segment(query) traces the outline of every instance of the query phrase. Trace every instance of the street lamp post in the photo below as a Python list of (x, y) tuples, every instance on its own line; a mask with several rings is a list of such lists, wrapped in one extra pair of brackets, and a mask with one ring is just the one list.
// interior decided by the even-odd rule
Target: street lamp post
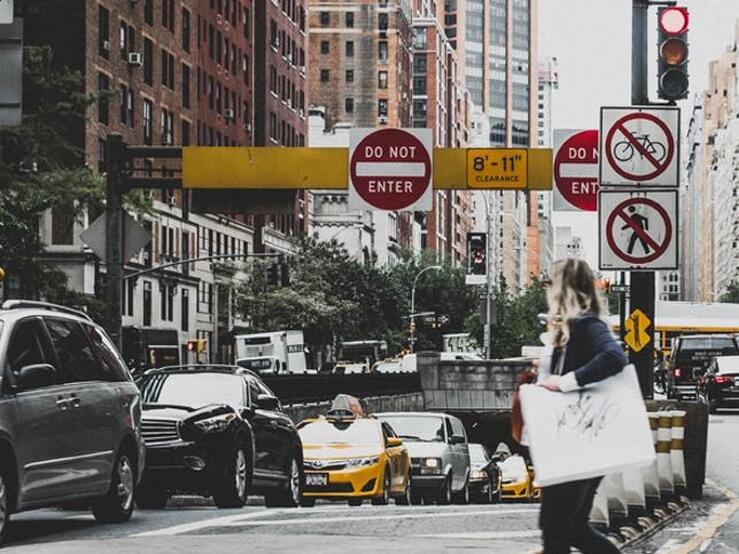
[(490, 191), (485, 191), (483, 198), (484, 198), (486, 209), (486, 229), (487, 237), (486, 246), (487, 250), (486, 255), (487, 264), (486, 285), (486, 318), (484, 326), (484, 347), (486, 359), (490, 359), (491, 355), (491, 338), (492, 298), (493, 279), (494, 273), (492, 265), (493, 263), (493, 256), (491, 256), (491, 252), (493, 245), (493, 219), (494, 215), (491, 209), (492, 200), (490, 197)]
[(415, 352), (415, 292), (418, 281), (421, 276), (428, 271), (433, 270), (441, 270), (443, 266), (437, 265), (433, 265), (425, 268), (418, 272), (413, 282), (411, 294), (410, 325), (410, 344), (411, 352)]

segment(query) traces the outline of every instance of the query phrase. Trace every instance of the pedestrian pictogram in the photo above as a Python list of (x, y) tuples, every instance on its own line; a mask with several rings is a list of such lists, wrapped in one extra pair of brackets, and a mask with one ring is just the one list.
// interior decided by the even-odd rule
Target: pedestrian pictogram
[(601, 191), (599, 199), (600, 243), (600, 268), (606, 270), (655, 269), (676, 269), (678, 259), (677, 242), (677, 191), (651, 190), (642, 192)]
[(430, 211), (432, 207), (432, 177), (433, 173), (432, 160), (432, 135), (430, 129), (401, 129), (390, 128), (381, 130), (371, 129), (353, 129), (350, 134), (349, 165), (349, 203), (356, 208), (387, 210)]
[(601, 129), (600, 150), (602, 154), (600, 164), (600, 181), (602, 185), (625, 185), (678, 186), (679, 150), (679, 108), (601, 108)]
[(553, 209), (559, 211), (596, 211), (599, 187), (598, 182), (598, 130), (577, 131), (569, 130), (554, 130), (554, 159), (553, 168), (554, 182)]
[(624, 325), (626, 332), (624, 339), (628, 347), (634, 352), (638, 352), (649, 345), (650, 337), (648, 330), (652, 323), (648, 316), (644, 314), (641, 310), (637, 308), (626, 318)]

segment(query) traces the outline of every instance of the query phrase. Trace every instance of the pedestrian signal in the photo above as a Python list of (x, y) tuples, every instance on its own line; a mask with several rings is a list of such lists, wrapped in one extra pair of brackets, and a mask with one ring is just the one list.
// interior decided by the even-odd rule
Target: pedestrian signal
[(467, 284), (484, 284), (488, 269), (487, 252), (487, 235), (484, 233), (468, 233), (467, 240), (467, 255), (466, 280)]
[(203, 353), (205, 350), (205, 339), (192, 339), (187, 341), (187, 350), (190, 352)]
[(688, 97), (689, 84), (688, 69), (688, 39), (689, 13), (686, 7), (669, 7), (658, 10), (658, 49), (659, 57), (658, 80), (658, 94), (660, 98), (671, 101), (681, 100)]

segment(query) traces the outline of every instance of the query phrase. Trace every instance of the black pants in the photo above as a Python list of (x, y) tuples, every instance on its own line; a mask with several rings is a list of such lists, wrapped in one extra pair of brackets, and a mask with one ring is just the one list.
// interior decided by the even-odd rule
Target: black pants
[(543, 534), (544, 554), (569, 554), (571, 545), (585, 554), (615, 554), (621, 551), (606, 537), (594, 529), (588, 522), (596, 490), (602, 478), (595, 478), (587, 480), (570, 482), (542, 488), (540, 518), (540, 526)]

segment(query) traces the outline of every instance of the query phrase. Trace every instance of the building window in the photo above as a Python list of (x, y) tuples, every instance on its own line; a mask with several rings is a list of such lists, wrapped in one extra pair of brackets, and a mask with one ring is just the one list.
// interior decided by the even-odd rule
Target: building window
[(350, 97), (345, 99), (345, 110), (347, 114), (350, 114), (354, 112), (354, 103), (353, 98)]
[(110, 81), (109, 77), (103, 73), (98, 73), (98, 121), (105, 125), (109, 125), (109, 100), (107, 92), (108, 92)]
[(354, 42), (352, 41), (347, 41), (345, 44), (345, 55), (348, 57), (353, 57), (354, 55)]
[(388, 72), (386, 71), (379, 71), (378, 74), (378, 88), (381, 89), (387, 89), (388, 87)]
[(278, 91), (278, 81), (277, 70), (275, 66), (271, 65), (270, 68), (270, 91), (276, 95), (277, 95)]
[(72, 245), (74, 241), (74, 214), (71, 210), (58, 208), (52, 208), (51, 213), (51, 224), (51, 245)]
[(98, 138), (98, 173), (104, 173), (107, 169), (107, 140), (102, 138)]
[(99, 5), (98, 39), (99, 55), (107, 59), (109, 58), (110, 44), (109, 10)]
[(378, 41), (378, 61), (381, 63), (387, 63), (389, 58), (388, 53), (388, 41)]
[(183, 63), (181, 68), (182, 74), (181, 82), (183, 107), (189, 110), (191, 106), (190, 101), (190, 67)]
[(144, 40), (144, 82), (149, 85), (153, 85), (153, 43), (150, 39), (146, 38)]
[(345, 81), (348, 83), (354, 82), (354, 70), (346, 70), (345, 73)]
[(242, 18), (243, 34), (244, 38), (248, 39), (250, 35), (249, 21), (250, 21), (248, 8), (244, 6), (242, 14)]
[(160, 288), (160, 319), (163, 321), (173, 321), (173, 306), (175, 290), (176, 290), (174, 286), (162, 285)]
[(388, 100), (386, 99), (379, 99), (378, 102), (378, 115), (382, 117), (387, 117), (388, 113)]
[(277, 23), (274, 19), (270, 19), (270, 45), (275, 49), (279, 48), (279, 39)]
[(215, 60), (215, 30), (213, 26), (209, 24), (208, 31), (208, 50), (209, 58)]
[(181, 122), (181, 142), (182, 146), (189, 146), (191, 141), (190, 136), (190, 131), (191, 125), (189, 121), (183, 119)]
[(323, 54), (328, 54), (330, 50), (330, 45), (329, 41), (321, 41), (320, 46), (320, 53)]
[(182, 47), (185, 52), (190, 52), (190, 40), (191, 18), (190, 13), (187, 9), (183, 8), (182, 11)]
[(162, 0), (162, 26), (169, 30), (170, 32), (174, 32), (175, 26), (175, 21), (174, 0)]
[(152, 144), (152, 131), (153, 109), (153, 104), (151, 100), (145, 99), (143, 102), (143, 118), (144, 136), (144, 140), (145, 144), (150, 145)]
[(181, 290), (181, 330), (186, 332), (189, 331), (189, 291), (185, 286)]
[(143, 286), (143, 326), (151, 326), (152, 320), (152, 285), (150, 281), (144, 281)]
[(320, 78), (321, 82), (328, 82), (329, 80), (329, 70), (327, 69), (321, 69), (320, 74)]
[(174, 120), (174, 116), (172, 112), (164, 108), (162, 108), (160, 112), (160, 120), (161, 142), (164, 145), (170, 145), (174, 144), (174, 134), (173, 130)]
[(354, 13), (352, 12), (347, 12), (345, 15), (345, 23), (347, 28), (353, 28), (354, 26)]
[(320, 25), (325, 27), (329, 25), (330, 21), (330, 16), (329, 12), (320, 12), (319, 19), (320, 17)]
[(242, 62), (242, 66), (243, 80), (244, 84), (247, 85), (249, 84), (249, 58), (247, 54), (243, 54)]
[(128, 26), (125, 21), (121, 20), (119, 27), (119, 42), (120, 56), (122, 60), (127, 61), (128, 47)]
[(171, 90), (174, 90), (175, 84), (174, 85), (175, 77), (175, 63), (174, 56), (169, 52), (162, 48), (161, 53), (161, 66), (162, 84)]
[(269, 133), (270, 139), (277, 141), (278, 137), (278, 132), (277, 117), (274, 112), (270, 112)]
[(153, 25), (153, 0), (144, 0), (144, 16), (145, 22), (149, 25)]

